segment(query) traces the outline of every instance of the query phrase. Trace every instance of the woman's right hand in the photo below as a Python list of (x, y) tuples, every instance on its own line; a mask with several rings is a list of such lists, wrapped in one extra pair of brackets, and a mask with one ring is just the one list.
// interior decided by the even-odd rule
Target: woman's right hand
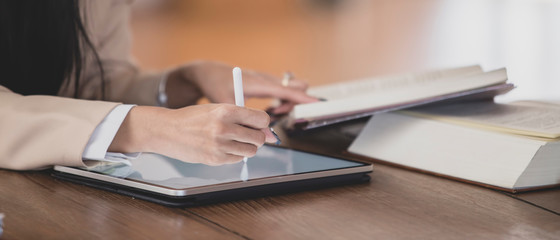
[(113, 152), (155, 152), (187, 162), (211, 165), (219, 165), (239, 162), (245, 157), (255, 156), (258, 148), (266, 142), (274, 143), (276, 139), (268, 129), (270, 118), (264, 111), (237, 106), (230, 104), (203, 104), (173, 110), (164, 108), (141, 106), (136, 106), (130, 111), (122, 124), (109, 148)]

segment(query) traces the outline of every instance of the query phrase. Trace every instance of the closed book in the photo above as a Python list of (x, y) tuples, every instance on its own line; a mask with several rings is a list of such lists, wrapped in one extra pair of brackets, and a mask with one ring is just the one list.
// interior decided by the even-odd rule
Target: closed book
[(472, 102), (421, 108), (408, 111), (378, 114), (372, 117), (348, 149), (350, 153), (408, 168), (511, 192), (524, 191), (551, 187), (560, 185), (560, 106), (534, 102), (522, 102), (510, 104), (497, 104), (489, 102)]

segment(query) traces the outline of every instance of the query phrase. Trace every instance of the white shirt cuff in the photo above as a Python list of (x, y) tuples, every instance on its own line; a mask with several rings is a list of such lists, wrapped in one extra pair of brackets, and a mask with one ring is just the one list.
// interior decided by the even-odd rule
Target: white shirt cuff
[(167, 107), (168, 98), (166, 93), (166, 89), (168, 73), (164, 73), (162, 76), (162, 77), (158, 86), (158, 94), (157, 98), (158, 106), (165, 107)]
[(94, 160), (110, 162), (117, 162), (131, 165), (129, 160), (138, 157), (141, 153), (117, 153), (107, 152), (108, 149), (121, 125), (128, 113), (135, 105), (123, 104), (114, 108), (96, 128), (90, 138), (86, 146), (82, 155), (82, 160)]

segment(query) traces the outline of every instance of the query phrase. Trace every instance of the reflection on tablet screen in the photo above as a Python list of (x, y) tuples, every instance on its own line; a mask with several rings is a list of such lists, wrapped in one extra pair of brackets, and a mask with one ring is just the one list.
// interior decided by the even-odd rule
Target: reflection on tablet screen
[(246, 164), (242, 161), (235, 164), (231, 164), (219, 166), (210, 166), (202, 164), (187, 163), (160, 155), (156, 154), (146, 153), (142, 154), (138, 159), (132, 160), (132, 166), (122, 165), (108, 165), (91, 169), (88, 170), (99, 172), (113, 176), (118, 177), (141, 181), (172, 188), (180, 189), (247, 180), (270, 177), (336, 169), (366, 165), (362, 163), (350, 161), (281, 148), (268, 146), (264, 146), (258, 150), (257, 155), (248, 159)]

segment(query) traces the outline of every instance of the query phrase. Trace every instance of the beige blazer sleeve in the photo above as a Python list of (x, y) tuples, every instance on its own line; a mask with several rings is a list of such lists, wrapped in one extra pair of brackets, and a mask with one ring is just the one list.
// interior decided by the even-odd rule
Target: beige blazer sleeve
[(7, 88), (0, 86), (0, 168), (21, 170), (42, 168), (54, 165), (83, 166), (82, 153), (94, 129), (119, 102), (147, 105), (156, 105), (158, 86), (163, 73), (143, 73), (138, 70), (130, 54), (130, 36), (128, 22), (131, 1), (123, 0), (81, 0), (83, 10), (82, 14), (90, 37), (98, 52), (106, 74), (106, 101), (94, 101), (101, 99), (101, 88), (99, 70), (90, 53), (85, 52), (87, 57), (78, 95), (82, 100), (72, 99), (74, 86), (60, 90), (59, 96), (23, 96), (12, 92)]
[(42, 168), (58, 164), (58, 165), (79, 166), (83, 165), (81, 156), (90, 136), (96, 127), (113, 108), (119, 104), (109, 102), (91, 101), (49, 96), (23, 96), (14, 93), (0, 85), (0, 167), (10, 169), (21, 170)]

